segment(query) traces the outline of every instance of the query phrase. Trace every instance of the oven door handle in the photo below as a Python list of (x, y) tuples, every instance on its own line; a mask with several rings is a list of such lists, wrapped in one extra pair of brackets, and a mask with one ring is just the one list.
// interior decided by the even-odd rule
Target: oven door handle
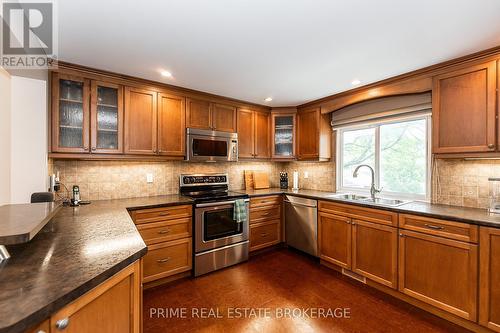
[[(195, 208), (200, 208), (209, 207), (225, 205), (231, 204), (235, 204), (236, 201), (234, 200), (232, 201), (226, 201), (220, 202), (208, 203), (196, 204)], [(248, 202), (251, 200), (247, 199), (244, 199), (244, 202)]]

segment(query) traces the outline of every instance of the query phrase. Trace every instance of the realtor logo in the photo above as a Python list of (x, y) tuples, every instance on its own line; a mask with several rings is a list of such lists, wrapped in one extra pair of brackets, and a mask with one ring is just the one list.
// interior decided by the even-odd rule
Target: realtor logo
[(56, 49), (54, 5), (53, 1), (48, 0), (41, 2), (2, 2), (2, 24), (1, 61), (0, 65), (6, 68), (25, 69), (34, 69), (47, 68), (56, 57)]

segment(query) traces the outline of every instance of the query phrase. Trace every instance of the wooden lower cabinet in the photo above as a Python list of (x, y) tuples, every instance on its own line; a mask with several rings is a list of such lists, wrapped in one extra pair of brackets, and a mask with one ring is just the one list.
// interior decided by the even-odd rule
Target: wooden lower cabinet
[(135, 224), (143, 239), (148, 246), (148, 252), (143, 259), (143, 282), (149, 284), (145, 287), (151, 287), (150, 282), (156, 281), (156, 285), (169, 281), (159, 280), (166, 278), (173, 280), (179, 278), (180, 273), (188, 274), (192, 267), (192, 205), (178, 205), (174, 206), (137, 210), (130, 212)]
[(191, 270), (192, 266), (192, 242), (190, 237), (173, 241), (160, 243), (148, 246), (148, 252), (143, 260), (143, 282), (145, 283), (187, 271)]
[(480, 227), (480, 263), (479, 300), (479, 323), (488, 328), (500, 333), (500, 229)]
[(139, 333), (141, 326), (141, 302), (142, 294), (141, 289), (140, 262), (139, 261), (126, 268), (98, 286), (88, 292), (50, 317), (50, 332), (81, 333), (93, 333), (97, 332), (104, 333)]
[(398, 249), (398, 229), (393, 227), (357, 220), (352, 220), (352, 271), (394, 289), (397, 289), (397, 271)]
[(347, 217), (334, 215), (329, 213), (319, 212), (318, 227), (318, 233), (319, 237), (318, 241), (319, 245), (319, 255), (321, 259), (347, 269), (351, 269), (351, 219)]
[(252, 198), (250, 198), (250, 210), (249, 219), (250, 229), (249, 231), (250, 251), (260, 250), (280, 243), (283, 240), (282, 233), (281, 217), (282, 213), (281, 206), (282, 198), (278, 195)]
[(401, 229), (399, 240), (399, 291), (412, 297), (463, 318), (473, 321), (477, 320), (478, 249), (478, 245)]

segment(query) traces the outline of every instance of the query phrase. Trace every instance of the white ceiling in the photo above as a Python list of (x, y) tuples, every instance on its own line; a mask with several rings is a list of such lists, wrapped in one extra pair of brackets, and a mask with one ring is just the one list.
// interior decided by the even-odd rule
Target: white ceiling
[[(356, 78), (365, 84), (488, 48), (500, 45), (500, 0), (329, 0), (156, 0), (59, 0), (58, 4), (59, 18), (59, 58), (65, 61), (167, 83), (271, 106), (296, 105), (352, 88), (351, 81)], [(173, 72), (173, 79), (163, 78), (158, 72), (163, 69)], [(274, 99), (271, 103), (263, 102), (268, 95)]]

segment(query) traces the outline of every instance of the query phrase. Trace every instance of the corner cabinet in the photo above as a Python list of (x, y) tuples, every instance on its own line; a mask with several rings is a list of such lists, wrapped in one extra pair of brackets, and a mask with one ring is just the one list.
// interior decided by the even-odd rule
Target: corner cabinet
[(232, 132), (236, 132), (237, 115), (236, 114), (236, 107), (229, 105), (217, 103), (212, 103), (208, 101), (188, 98), (187, 100), (186, 115), (186, 127), (211, 130), (215, 131)]
[(318, 107), (314, 108), (299, 109), (297, 115), (297, 137), (298, 147), (297, 152), (299, 160), (312, 160), (325, 161), (330, 160), (331, 156), (332, 134), (332, 130), (330, 122), (330, 116), (327, 114), (321, 114), (321, 109)]
[(244, 108), (240, 108), (237, 113), (238, 125), (237, 129), (238, 135), (238, 154), (240, 159), (266, 159), (271, 157), (270, 146), (270, 114), (267, 112), (248, 109)]
[(434, 77), (432, 93), (433, 97), (433, 153), (441, 154), (454, 153), (479, 153), (500, 151), (496, 139), (498, 126), (496, 117), (497, 75), (497, 61), (488, 62), (454, 70)]

